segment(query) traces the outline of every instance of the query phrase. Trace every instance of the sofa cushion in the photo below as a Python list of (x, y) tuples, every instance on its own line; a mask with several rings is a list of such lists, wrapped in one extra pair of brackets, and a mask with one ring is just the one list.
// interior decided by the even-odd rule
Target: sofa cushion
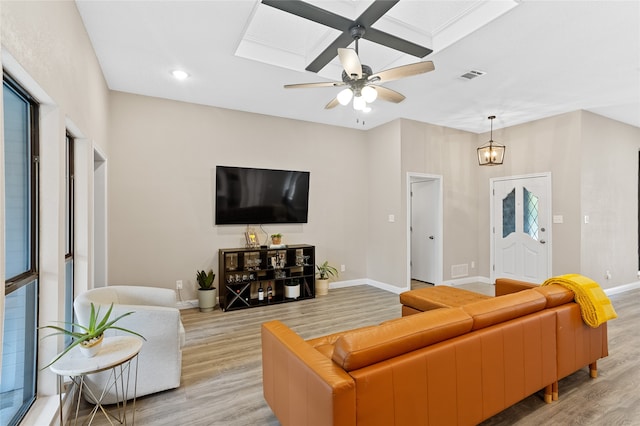
[(372, 328), (377, 327), (377, 325), (373, 325), (339, 332), (306, 340), (306, 342), (328, 358), (332, 359), (333, 352), (336, 341), (346, 333), (351, 332), (363, 330)]
[(573, 302), (575, 297), (574, 293), (570, 290), (560, 285), (556, 284), (546, 286), (536, 287), (535, 290), (544, 296), (547, 300), (546, 308), (550, 308), (562, 305), (568, 303)]
[(460, 308), (432, 310), (391, 321), (377, 326), (345, 333), (335, 343), (332, 359), (346, 371), (352, 371), (417, 349), (461, 335), (470, 331), (473, 324), (473, 319)]
[(547, 300), (543, 295), (533, 289), (522, 291), (493, 298), (479, 301), (471, 303), (461, 308), (473, 318), (473, 330), (484, 328), (499, 323), (503, 322), (545, 309)]
[(439, 308), (458, 307), (480, 300), (489, 298), (490, 296), (454, 287), (446, 286), (430, 286), (419, 289), (407, 291), (400, 294), (400, 302), (404, 305), (420, 311), (426, 311)]

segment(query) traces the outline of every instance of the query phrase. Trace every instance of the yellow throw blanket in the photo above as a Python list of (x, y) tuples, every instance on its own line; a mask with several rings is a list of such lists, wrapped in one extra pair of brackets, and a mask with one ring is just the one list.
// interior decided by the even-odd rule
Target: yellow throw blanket
[(611, 319), (617, 318), (617, 315), (610, 300), (606, 295), (598, 283), (584, 276), (577, 274), (567, 274), (560, 276), (551, 278), (545, 281), (542, 286), (553, 284), (558, 284), (574, 292), (576, 302), (580, 305), (583, 321), (592, 328), (596, 328), (603, 323)]

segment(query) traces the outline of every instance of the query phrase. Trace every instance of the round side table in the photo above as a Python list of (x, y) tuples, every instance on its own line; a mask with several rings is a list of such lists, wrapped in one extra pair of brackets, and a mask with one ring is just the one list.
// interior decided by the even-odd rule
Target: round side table
[[(135, 407), (138, 363), (137, 356), (142, 347), (142, 339), (131, 336), (117, 336), (115, 337), (105, 337), (98, 353), (93, 357), (89, 358), (82, 354), (79, 347), (75, 347), (49, 368), (58, 376), (59, 386), (60, 424), (64, 425), (63, 415), (62, 390), (65, 376), (69, 376), (77, 387), (75, 407), (75, 423), (77, 423), (81, 398), (83, 391), (87, 391), (91, 399), (96, 403), (89, 415), (89, 423), (90, 425), (99, 409), (111, 423), (109, 415), (122, 424), (127, 424), (127, 400), (132, 399), (132, 413), (131, 424), (135, 423)], [(85, 376), (107, 370), (111, 370), (109, 377), (100, 395), (94, 395), (90, 388), (84, 385)], [(122, 402), (116, 403), (115, 414), (106, 410), (102, 403), (103, 396), (113, 387), (117, 395), (122, 395)], [(133, 383), (133, 395), (129, 397), (129, 378), (132, 371), (134, 376)], [(133, 371), (130, 363), (135, 360), (135, 365)]]

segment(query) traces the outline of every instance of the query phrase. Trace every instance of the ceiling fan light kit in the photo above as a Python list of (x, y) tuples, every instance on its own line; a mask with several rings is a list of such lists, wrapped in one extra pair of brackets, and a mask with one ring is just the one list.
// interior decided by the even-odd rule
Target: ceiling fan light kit
[(493, 141), (492, 132), (492, 124), (496, 116), (489, 116), (488, 118), (491, 122), (491, 126), (490, 141), (478, 148), (477, 149), (478, 161), (480, 166), (486, 165), (490, 166), (503, 164), (504, 157), (506, 146)]
[(353, 92), (350, 88), (346, 88), (339, 92), (337, 96), (337, 99), (340, 104), (341, 105), (345, 106), (349, 104), (349, 103), (353, 97)]

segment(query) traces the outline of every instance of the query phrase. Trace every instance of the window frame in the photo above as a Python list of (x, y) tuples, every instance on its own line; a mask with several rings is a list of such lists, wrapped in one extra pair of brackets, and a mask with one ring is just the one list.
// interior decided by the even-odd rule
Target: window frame
[(30, 154), (31, 158), (30, 177), (30, 257), (30, 268), (26, 271), (13, 277), (9, 277), (5, 278), (5, 297), (15, 291), (35, 280), (38, 280), (39, 240), (39, 214), (39, 142), (39, 109), (36, 100), (13, 79), (9, 73), (4, 72), (3, 79), (3, 83), (10, 87), (13, 91), (25, 100), (29, 105), (30, 125)]
[[(19, 424), (35, 401), (37, 396), (38, 334), (39, 300), (39, 177), (39, 104), (10, 74), (3, 70), (3, 90), (10, 90), (19, 97), (23, 99), (28, 106), (29, 120), (29, 179), (29, 239), (29, 268), (15, 276), (5, 278), (5, 298), (15, 292), (24, 288), (29, 298), (26, 303), (34, 305), (27, 305), (25, 320), (28, 328), (25, 332), (25, 352), (33, 355), (25, 358), (24, 377), (24, 383), (30, 383), (28, 396), (23, 398), (22, 405), (18, 407), (10, 421), (10, 425)], [(32, 331), (33, 335), (27, 334)], [(28, 368), (26, 362), (30, 364)]]

